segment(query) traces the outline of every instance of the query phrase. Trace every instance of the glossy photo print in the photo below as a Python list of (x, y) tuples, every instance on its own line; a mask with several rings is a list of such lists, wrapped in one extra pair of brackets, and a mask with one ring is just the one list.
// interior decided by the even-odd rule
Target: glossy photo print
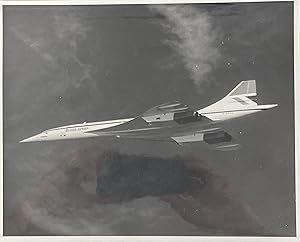
[(296, 236), (295, 204), (294, 91), (294, 2), (260, 2), (256, 3), (166, 4), (152, 5), (105, 5), (57, 6), (53, 5), (3, 6), (3, 110), (4, 230), (4, 236), (61, 235), (177, 236)]

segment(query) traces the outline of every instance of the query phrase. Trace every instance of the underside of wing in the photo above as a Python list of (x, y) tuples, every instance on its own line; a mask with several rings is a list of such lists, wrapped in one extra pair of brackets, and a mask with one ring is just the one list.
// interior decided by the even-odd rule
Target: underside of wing
[(220, 128), (216, 127), (216, 128), (205, 129), (203, 130), (182, 134), (178, 134), (174, 136), (171, 137), (175, 142), (182, 145), (182, 144), (196, 142), (204, 142), (210, 146), (210, 148), (222, 151), (226, 151), (235, 150), (239, 148), (240, 148), (240, 146), (230, 134)]

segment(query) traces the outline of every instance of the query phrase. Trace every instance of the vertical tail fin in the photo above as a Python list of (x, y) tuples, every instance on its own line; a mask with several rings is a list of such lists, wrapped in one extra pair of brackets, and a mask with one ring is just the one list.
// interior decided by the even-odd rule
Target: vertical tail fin
[(255, 80), (246, 80), (240, 82), (237, 86), (230, 91), (225, 97), (218, 101), (204, 108), (196, 111), (199, 113), (215, 121), (220, 120), (226, 120), (244, 116), (252, 113), (260, 111), (269, 109), (277, 106), (277, 104), (259, 105), (257, 103), (257, 99), (256, 84)]
[(248, 96), (255, 96), (257, 95), (256, 90), (256, 81), (254, 80), (248, 80), (246, 81), (242, 81), (226, 96), (241, 96), (239, 95)]
[(257, 105), (257, 98), (256, 85), (256, 81), (254, 80), (245, 80), (247, 81), (242, 81), (231, 91), (226, 95), (226, 97), (230, 97), (234, 100), (241, 103), (241, 104), (245, 105), (249, 104), (253, 106), (253, 105)]
[(242, 81), (228, 93), (225, 97), (213, 104), (205, 108), (201, 109), (202, 112), (217, 112), (225, 110), (239, 110), (251, 108), (257, 106), (257, 102), (256, 81), (254, 80), (244, 80), (246, 81)]

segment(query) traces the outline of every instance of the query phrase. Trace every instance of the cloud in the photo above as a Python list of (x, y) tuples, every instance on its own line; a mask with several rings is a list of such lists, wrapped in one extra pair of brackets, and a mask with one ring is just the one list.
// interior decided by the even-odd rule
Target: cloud
[(171, 34), (169, 39), (164, 42), (168, 45), (181, 57), (185, 67), (198, 90), (206, 83), (210, 81), (212, 77), (211, 73), (215, 67), (216, 67), (221, 56), (220, 50), (218, 48), (217, 41), (219, 37), (219, 33), (214, 28), (211, 18), (207, 12), (188, 5), (155, 5), (150, 7), (151, 10), (163, 15), (167, 20), (161, 24), (165, 32)]
[(77, 46), (77, 42), (80, 40), (85, 40), (87, 36), (88, 27), (87, 26), (82, 24), (80, 19), (71, 15), (65, 16), (61, 16), (58, 15), (54, 16), (54, 28), (58, 38), (64, 41), (67, 39), (72, 47), (76, 48)]
[(37, 54), (45, 61), (49, 64), (54, 68), (56, 68), (57, 67), (55, 63), (56, 63), (55, 57), (50, 54), (45, 48), (43, 45), (45, 42), (42, 37), (38, 39), (36, 39), (29, 34), (25, 32), (20, 29), (13, 27), (10, 28), (10, 29), (15, 35), (18, 39), (24, 42), (24, 44), (34, 51)]
[[(264, 234), (264, 230), (257, 222), (251, 211), (245, 207), (229, 186), (225, 178), (216, 174), (206, 166), (206, 162), (192, 157), (185, 158), (178, 156), (163, 159), (155, 156), (135, 155), (129, 155), (112, 150), (105, 150), (96, 144), (92, 144), (75, 149), (68, 156), (42, 178), (34, 187), (32, 192), (28, 193), (21, 206), (10, 220), (5, 233), (12, 235), (33, 234), (38, 230), (40, 234), (71, 235), (143, 235), (147, 234), (158, 235), (171, 235), (182, 234), (199, 235), (220, 233), (221, 234)], [(88, 182), (91, 188), (86, 189), (83, 184)], [(98, 184), (97, 194), (95, 188)]]
[[(60, 16), (62, 15), (55, 15), (54, 18), (54, 29), (56, 40), (59, 44), (63, 50), (61, 54), (57, 53), (62, 63), (61, 64), (65, 66), (66, 74), (67, 78), (71, 80), (75, 87), (79, 87), (84, 85), (84, 81), (91, 79), (91, 74), (94, 68), (93, 65), (86, 63), (80, 58), (79, 53), (80, 44), (86, 40), (89, 29), (88, 25), (84, 24), (81, 19), (72, 15)], [(68, 69), (74, 70), (72, 69), (76, 70), (73, 76)]]
[(91, 79), (94, 68), (90, 63), (85, 63), (79, 53), (80, 44), (82, 44), (86, 39), (89, 28), (87, 25), (83, 24), (81, 19), (72, 15), (61, 16), (59, 15), (54, 15), (50, 20), (50, 27), (46, 34), (40, 29), (34, 35), (34, 30), (32, 33), (24, 31), (25, 24), (18, 27), (11, 27), (10, 29), (15, 35), (19, 39), (29, 48), (42, 58), (44, 64), (50, 67), (60, 74), (63, 79), (67, 78), (67, 81), (62, 82), (58, 89), (61, 89), (64, 84), (62, 83), (66, 83), (77, 88), (85, 84), (84, 82)]

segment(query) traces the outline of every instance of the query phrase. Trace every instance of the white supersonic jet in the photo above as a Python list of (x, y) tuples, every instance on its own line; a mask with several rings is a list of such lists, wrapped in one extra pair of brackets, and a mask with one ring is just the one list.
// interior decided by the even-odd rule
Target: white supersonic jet
[(277, 104), (257, 105), (256, 80), (248, 80), (242, 81), (222, 99), (208, 106), (198, 110), (195, 110), (177, 101), (163, 104), (152, 108), (137, 117), (114, 120), (76, 124), (59, 127), (46, 130), (41, 133), (20, 141), (22, 143), (26, 142), (47, 141), (84, 138), (97, 137), (109, 137), (139, 139), (159, 141), (172, 141), (181, 145), (186, 143), (202, 141), (214, 148), (222, 151), (233, 150), (239, 147), (231, 135), (224, 130), (221, 126), (223, 122), (272, 108), (277, 106)]

